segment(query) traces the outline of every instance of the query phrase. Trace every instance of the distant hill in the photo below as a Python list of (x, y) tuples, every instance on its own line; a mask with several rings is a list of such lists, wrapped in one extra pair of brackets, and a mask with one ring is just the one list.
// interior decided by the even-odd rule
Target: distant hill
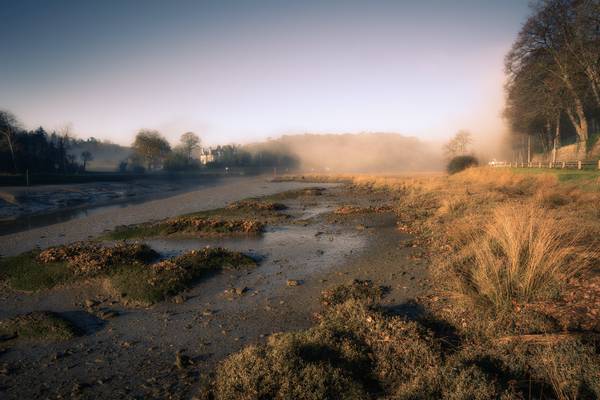
[(303, 169), (308, 170), (343, 172), (371, 172), (433, 171), (443, 169), (443, 161), (439, 148), (415, 138), (392, 133), (359, 133), (357, 134), (315, 134), (285, 135), (280, 138), (243, 146), (248, 152), (255, 153), (261, 151), (266, 151), (289, 155), (297, 159)]
[(75, 140), (68, 152), (72, 154), (80, 161), (80, 156), (83, 151), (88, 151), (93, 154), (94, 159), (88, 163), (87, 169), (90, 171), (116, 171), (120, 162), (128, 158), (131, 153), (131, 148), (104, 141), (100, 141), (93, 138), (85, 140)]

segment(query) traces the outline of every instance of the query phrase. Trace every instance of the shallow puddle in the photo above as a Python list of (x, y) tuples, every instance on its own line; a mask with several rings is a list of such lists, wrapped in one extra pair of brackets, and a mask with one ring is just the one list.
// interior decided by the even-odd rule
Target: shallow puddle
[(256, 258), (259, 262), (259, 267), (251, 273), (260, 275), (264, 278), (269, 277), (268, 283), (277, 285), (285, 278), (277, 279), (283, 269), (287, 276), (292, 272), (296, 274), (294, 279), (301, 279), (317, 272), (325, 272), (342, 262), (347, 257), (363, 249), (366, 244), (366, 238), (357, 232), (345, 230), (332, 231), (331, 226), (310, 225), (308, 226), (286, 226), (269, 229), (262, 236), (253, 236), (230, 238), (156, 239), (144, 240), (148, 245), (166, 257), (172, 257), (188, 251), (202, 248), (207, 246), (218, 247), (223, 247), (244, 253)]

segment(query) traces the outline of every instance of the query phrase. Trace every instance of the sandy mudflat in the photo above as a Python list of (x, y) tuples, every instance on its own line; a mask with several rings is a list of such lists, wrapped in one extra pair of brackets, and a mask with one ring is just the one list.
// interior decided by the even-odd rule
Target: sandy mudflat
[[(9, 288), (0, 292), (0, 320), (33, 311), (53, 311), (81, 329), (81, 335), (70, 340), (55, 342), (0, 342), (0, 398), (20, 400), (27, 398), (134, 399), (192, 399), (216, 364), (230, 354), (246, 346), (267, 341), (274, 333), (307, 329), (315, 323), (314, 316), (322, 309), (321, 294), (323, 290), (366, 278), (389, 289), (380, 305), (391, 312), (412, 315), (421, 312), (409, 301), (429, 290), (428, 266), (421, 249), (413, 247), (411, 236), (397, 229), (395, 212), (372, 211), (394, 204), (394, 195), (385, 192), (357, 191), (342, 185), (314, 194), (277, 199), (286, 206), (285, 217), (268, 225), (262, 235), (235, 237), (160, 237), (140, 239), (167, 258), (207, 246), (223, 247), (254, 256), (259, 262), (255, 268), (224, 270), (197, 281), (179, 296), (147, 307), (128, 305), (110, 289), (110, 284), (98, 279), (91, 279), (32, 293), (17, 292)], [(272, 184), (258, 178), (225, 180), (218, 186), (136, 206), (140, 211), (130, 223), (152, 217), (149, 213), (160, 213), (157, 217), (219, 206), (241, 197), (269, 193), (306, 186), (302, 184)], [(175, 364), (177, 351), (186, 355), (193, 363), (181, 370)], [(340, 216), (333, 212), (341, 207), (372, 210)], [(102, 315), (102, 309), (114, 312), (109, 316)]]
[(249, 197), (266, 195), (297, 188), (318, 185), (298, 182), (269, 182), (267, 177), (241, 177), (225, 179), (214, 185), (170, 197), (127, 206), (120, 208), (110, 208), (105, 211), (48, 226), (11, 234), (0, 236), (0, 255), (9, 256), (33, 249), (37, 246), (41, 248), (84, 240), (97, 236), (119, 225), (125, 225), (144, 222), (166, 218), (192, 212), (217, 208), (224, 206), (230, 202)]

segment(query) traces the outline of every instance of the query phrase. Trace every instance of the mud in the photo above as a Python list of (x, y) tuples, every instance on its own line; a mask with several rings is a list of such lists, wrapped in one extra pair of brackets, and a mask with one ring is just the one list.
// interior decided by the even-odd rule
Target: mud
[(410, 299), (428, 292), (427, 263), (419, 249), (411, 246), (412, 238), (396, 228), (396, 215), (390, 211), (356, 213), (336, 220), (329, 217), (338, 207), (351, 205), (364, 208), (388, 205), (394, 201), (384, 193), (353, 192), (346, 188), (337, 187), (301, 196), (279, 196), (276, 201), (285, 205), (291, 218), (267, 227), (262, 236), (236, 238), (152, 239), (143, 241), (167, 258), (206, 246), (223, 247), (250, 255), (260, 262), (256, 268), (241, 270), (225, 270), (204, 280), (171, 301), (144, 308), (126, 307), (111, 296), (98, 280), (32, 294), (3, 291), (0, 300), (0, 318), (7, 318), (22, 313), (41, 310), (55, 311), (76, 325), (84, 334), (74, 339), (59, 343), (35, 343), (7, 347), (0, 355), (0, 395), (9, 399), (38, 398), (190, 398), (217, 362), (245, 345), (262, 341), (272, 333), (306, 328), (314, 324), (314, 314), (321, 309), (321, 292), (343, 284), (350, 284), (356, 279), (387, 287), (382, 305), (397, 313), (413, 313)]

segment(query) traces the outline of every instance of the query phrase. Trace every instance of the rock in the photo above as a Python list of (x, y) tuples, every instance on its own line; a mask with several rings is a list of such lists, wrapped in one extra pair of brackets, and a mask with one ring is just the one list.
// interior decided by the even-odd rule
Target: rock
[(324, 251), (320, 249), (316, 251), (316, 254), (320, 256), (324, 254)]
[(175, 295), (171, 300), (173, 303), (178, 304), (184, 304), (187, 299), (187, 297), (183, 295)]
[(84, 302), (85, 307), (87, 308), (91, 308), (97, 305), (99, 303), (95, 300), (91, 299), (86, 299)]
[(109, 309), (102, 309), (104, 310), (100, 310), (98, 314), (98, 317), (102, 319), (111, 319), (116, 317), (120, 315), (118, 311)]
[(301, 285), (302, 282), (298, 280), (290, 279), (288, 279), (287, 282), (287, 286), (293, 287), (291, 286), (297, 286)]
[(179, 369), (184, 369), (192, 364), (191, 359), (183, 353), (183, 350), (177, 350), (176, 355), (175, 366)]
[(242, 295), (248, 291), (250, 289), (246, 287), (237, 287), (239, 288), (234, 288), (234, 293), (238, 295)]

